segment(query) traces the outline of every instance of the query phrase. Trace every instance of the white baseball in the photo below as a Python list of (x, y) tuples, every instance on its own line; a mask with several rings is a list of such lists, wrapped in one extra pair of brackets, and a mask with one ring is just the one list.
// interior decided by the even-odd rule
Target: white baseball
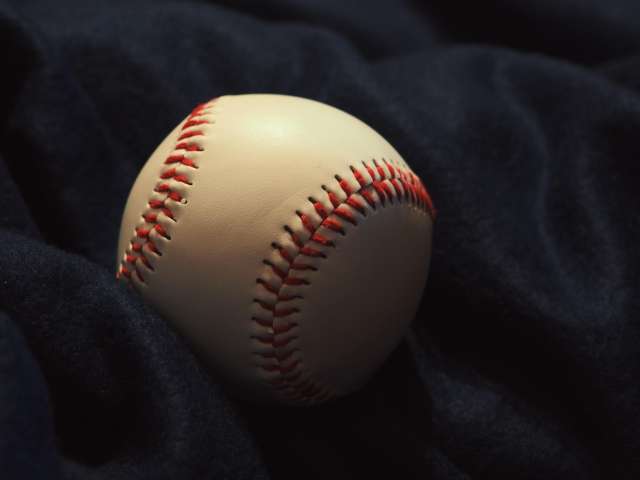
[(131, 190), (122, 219), (118, 251), (117, 277), (131, 285), (190, 342), (199, 356), (232, 393), (258, 401), (303, 405), (324, 402), (361, 388), (401, 340), (417, 310), (427, 276), (434, 212), (427, 190), (398, 153), (384, 138), (354, 116), (320, 102), (285, 95), (250, 94), (220, 97), (199, 106), (169, 134), (147, 161)]

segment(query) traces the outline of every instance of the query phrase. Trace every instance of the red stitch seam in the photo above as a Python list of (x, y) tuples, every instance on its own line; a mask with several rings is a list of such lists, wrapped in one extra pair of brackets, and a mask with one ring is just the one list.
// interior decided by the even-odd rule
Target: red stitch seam
[[(380, 162), (373, 160), (373, 166), (363, 160), (362, 164), (370, 179), (358, 168), (351, 166), (351, 171), (360, 188), (354, 191), (349, 182), (336, 175), (336, 179), (346, 198), (342, 201), (336, 193), (323, 186), (333, 210), (328, 210), (326, 206), (312, 197), (308, 199), (321, 219), (318, 225), (307, 215), (296, 211), (304, 229), (309, 232), (309, 239), (303, 243), (290, 226), (285, 227), (296, 250), (294, 254), (274, 241), (272, 246), (284, 261), (286, 269), (279, 268), (270, 260), (263, 260), (265, 267), (264, 278), (258, 278), (257, 282), (276, 298), (273, 304), (257, 299), (253, 300), (264, 308), (267, 318), (255, 316), (251, 319), (263, 329), (265, 335), (252, 337), (262, 344), (270, 347), (268, 352), (260, 351), (255, 354), (266, 361), (257, 366), (268, 373), (276, 372), (277, 376), (269, 381), (274, 388), (289, 401), (312, 403), (334, 398), (335, 393), (312, 378), (303, 376), (302, 352), (297, 348), (287, 349), (288, 345), (298, 338), (294, 328), (299, 326), (296, 321), (275, 325), (274, 320), (299, 313), (299, 308), (286, 308), (282, 303), (298, 298), (303, 298), (302, 294), (284, 295), (281, 290), (284, 285), (298, 285), (303, 288), (310, 283), (306, 279), (292, 276), (293, 272), (303, 270), (317, 270), (316, 266), (304, 265), (304, 257), (326, 257), (325, 253), (312, 245), (331, 248), (336, 245), (317, 231), (321, 226), (345, 236), (344, 222), (358, 225), (357, 215), (366, 216), (365, 204), (374, 209), (399, 201), (413, 205), (428, 213), (435, 220), (436, 213), (431, 198), (420, 179), (411, 171), (384, 160)], [(275, 273), (280, 280), (280, 285), (276, 287), (269, 282), (270, 273)]]
[(153, 272), (153, 266), (147, 255), (151, 252), (159, 256), (163, 255), (153, 239), (156, 235), (171, 240), (170, 234), (164, 226), (159, 223), (158, 216), (162, 214), (175, 222), (175, 216), (171, 206), (173, 202), (185, 202), (183, 195), (173, 189), (172, 182), (185, 186), (192, 186), (191, 180), (188, 175), (179, 169), (185, 167), (192, 169), (198, 168), (193, 158), (184, 156), (189, 152), (200, 152), (204, 150), (196, 139), (205, 135), (202, 127), (212, 122), (202, 117), (207, 114), (206, 110), (212, 106), (215, 98), (194, 108), (182, 126), (173, 152), (165, 160), (163, 164), (167, 165), (160, 173), (158, 182), (153, 191), (161, 196), (155, 195), (149, 199), (146, 210), (141, 215), (143, 222), (135, 229), (135, 233), (124, 255), (115, 278), (123, 278), (131, 281), (134, 273), (140, 282), (146, 283), (142, 271), (141, 266)]

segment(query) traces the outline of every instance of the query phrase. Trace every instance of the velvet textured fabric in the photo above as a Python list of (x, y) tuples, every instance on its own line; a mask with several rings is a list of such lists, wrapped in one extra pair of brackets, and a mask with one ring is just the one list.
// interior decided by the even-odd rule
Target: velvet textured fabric
[[(81, 1), (0, 1), (3, 85), (0, 102), (0, 479), (351, 479), (355, 478), (440, 479), (640, 479), (640, 248), (640, 4), (636, 1), (557, 0), (468, 2), (460, 0), (347, 2), (343, 1)], [(166, 322), (129, 289), (115, 282), (115, 252), (121, 213), (134, 177), (157, 144), (196, 104), (220, 95), (252, 92), (293, 94), (320, 100), (358, 116), (388, 139), (423, 179), (438, 209), (429, 281), (410, 333), (364, 390), (329, 405), (313, 408), (264, 408), (233, 399)]]

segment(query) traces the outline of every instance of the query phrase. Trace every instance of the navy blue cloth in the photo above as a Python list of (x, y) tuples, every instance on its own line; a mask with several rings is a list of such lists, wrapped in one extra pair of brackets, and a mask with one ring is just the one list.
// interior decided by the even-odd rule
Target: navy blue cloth
[[(19, 479), (390, 478), (453, 479), (640, 479), (640, 249), (640, 7), (637, 1), (556, 0), (467, 2), (462, 0), (349, 2), (255, 1), (4, 1), (0, 2), (3, 87), (0, 98), (0, 479)], [(388, 139), (425, 182), (439, 211), (430, 276), (412, 331), (365, 389), (328, 406), (303, 409), (257, 407), (231, 398), (167, 323), (132, 291), (115, 282), (115, 252), (121, 213), (135, 176), (157, 144), (198, 103), (220, 95), (252, 92), (286, 93), (320, 100), (357, 115)]]

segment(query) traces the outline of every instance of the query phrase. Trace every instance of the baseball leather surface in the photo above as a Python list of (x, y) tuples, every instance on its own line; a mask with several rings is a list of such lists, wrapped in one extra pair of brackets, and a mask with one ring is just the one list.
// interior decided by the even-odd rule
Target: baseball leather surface
[(425, 187), (396, 151), (384, 138), (355, 117), (317, 101), (281, 95), (253, 94), (220, 97), (199, 106), (169, 134), (147, 161), (131, 190), (122, 220), (118, 251), (117, 277), (133, 287), (189, 341), (199, 356), (235, 393), (254, 400), (293, 404), (315, 404), (349, 393), (364, 385), (400, 341), (415, 315), (427, 276), (434, 210)]

